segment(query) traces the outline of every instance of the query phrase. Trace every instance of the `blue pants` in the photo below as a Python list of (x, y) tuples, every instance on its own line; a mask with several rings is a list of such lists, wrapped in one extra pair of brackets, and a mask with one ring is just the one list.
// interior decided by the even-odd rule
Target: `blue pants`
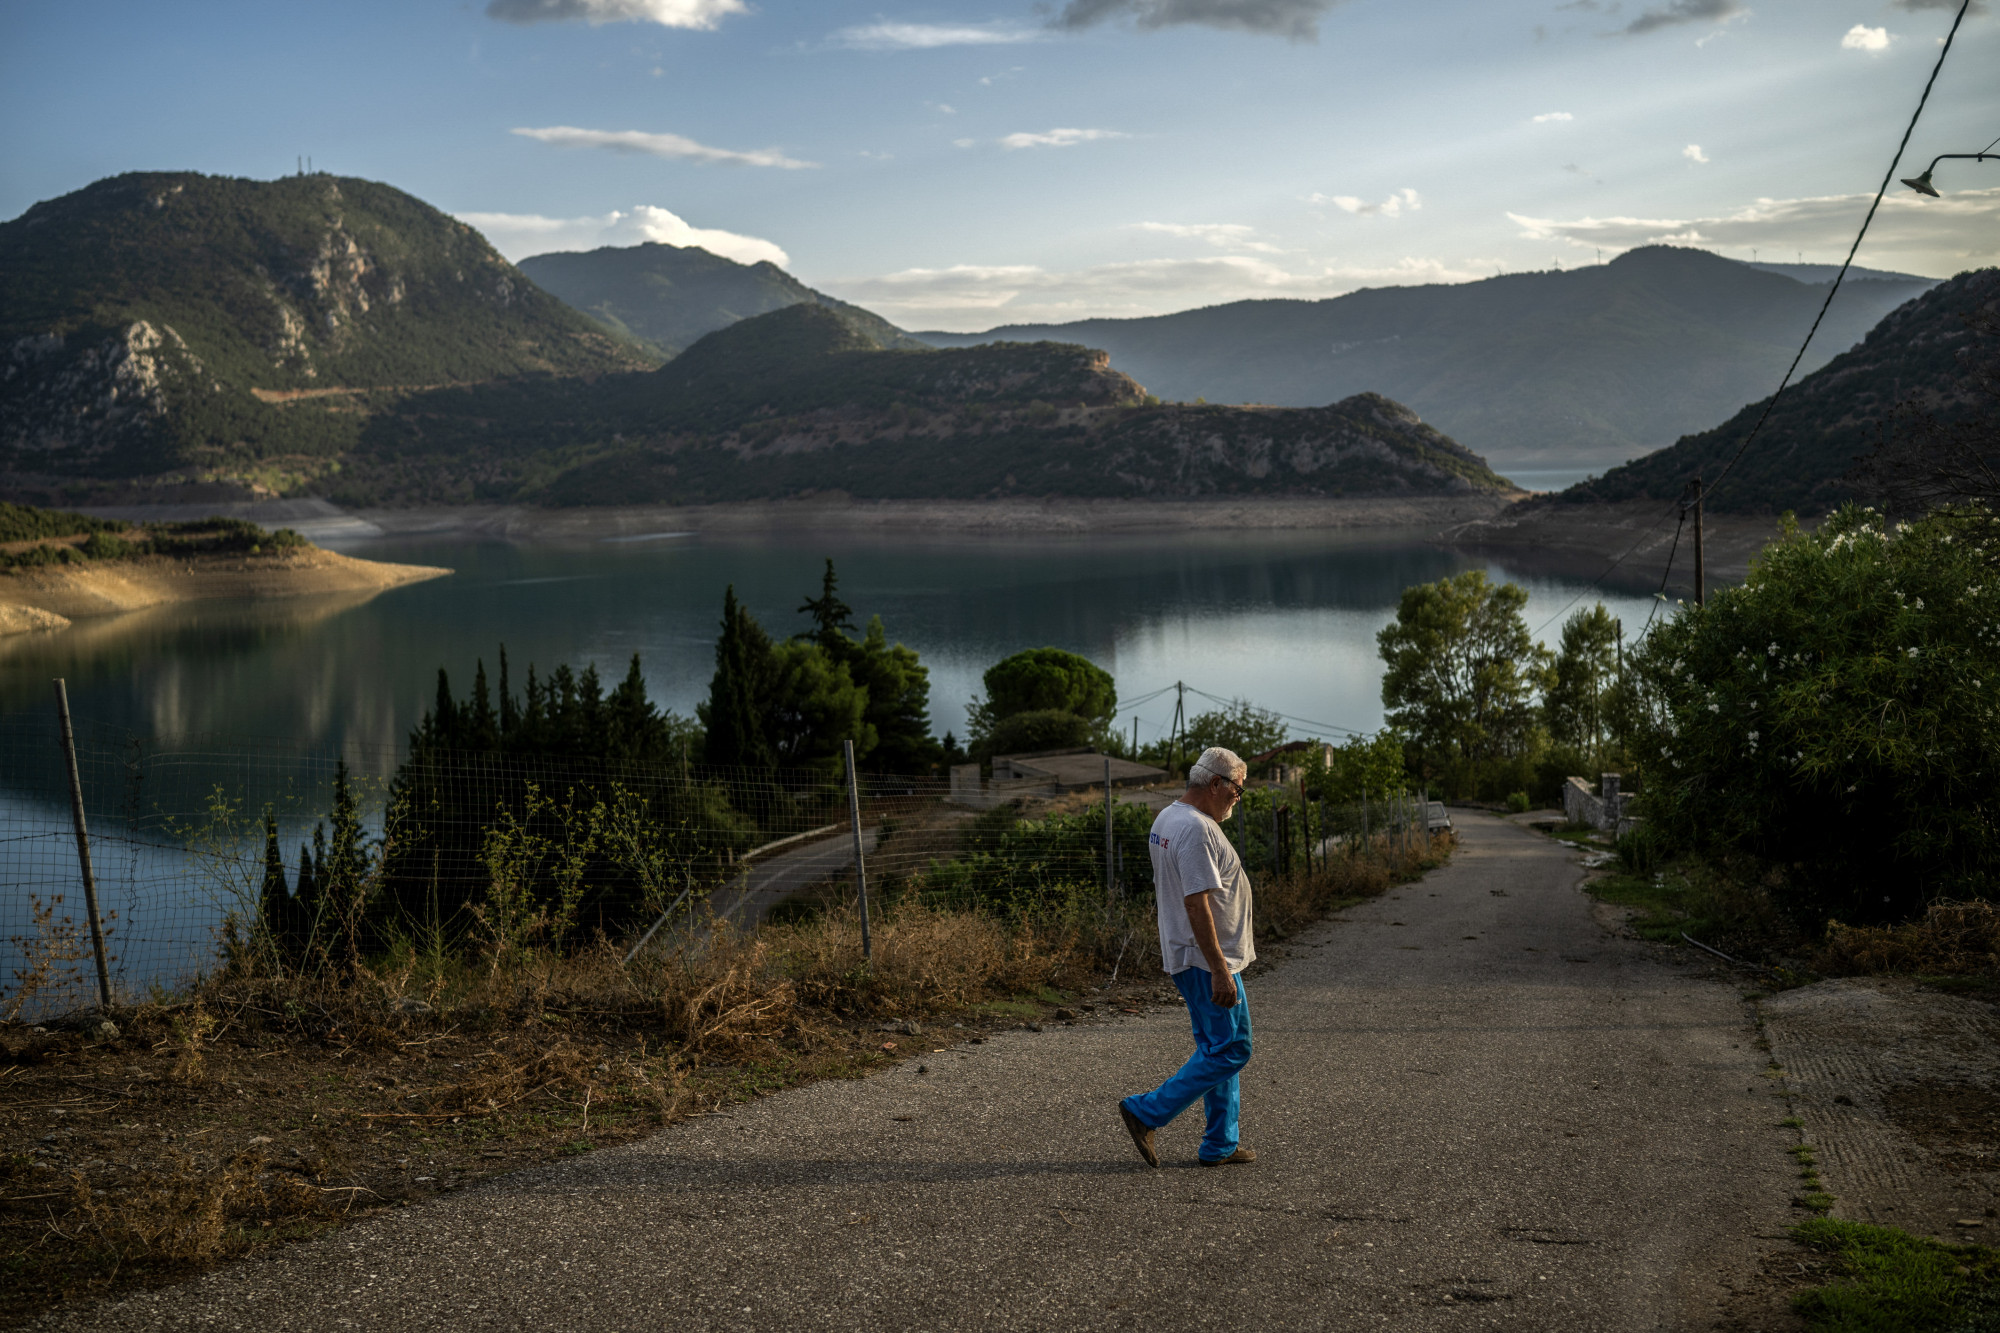
[(1207, 1128), (1198, 1153), (1203, 1160), (1218, 1161), (1233, 1155), (1238, 1146), (1240, 1102), (1239, 1075), (1253, 1054), (1251, 1020), (1242, 976), (1236, 976), (1237, 1003), (1225, 1010), (1212, 999), (1212, 974), (1198, 967), (1173, 974), (1173, 981), (1186, 1002), (1190, 1014), (1196, 1050), (1179, 1071), (1153, 1091), (1124, 1098), (1123, 1104), (1144, 1124), (1154, 1129), (1163, 1128), (1198, 1099), (1204, 1102)]

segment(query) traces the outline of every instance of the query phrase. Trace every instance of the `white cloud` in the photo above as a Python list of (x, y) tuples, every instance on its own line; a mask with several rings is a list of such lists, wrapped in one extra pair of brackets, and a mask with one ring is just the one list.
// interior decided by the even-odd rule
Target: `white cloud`
[(1355, 196), (1335, 196), (1316, 193), (1307, 197), (1309, 202), (1322, 205), (1330, 204), (1350, 214), (1361, 216), (1397, 217), (1406, 212), (1421, 210), (1422, 202), (1418, 192), (1409, 187), (1392, 192), (1385, 200), (1378, 202), (1367, 202)]
[(725, 17), (750, 12), (743, 0), (490, 0), (484, 12), (491, 18), (518, 24), (580, 21), (595, 25), (615, 22), (646, 21), (673, 28), (712, 30)]
[(1573, 114), (1566, 112), (1558, 111), (1535, 115), (1532, 119), (1532, 123), (1540, 124), (1555, 122), (1569, 122), (1574, 119)]
[(1318, 35), (1318, 19), (1338, 0), (1070, 0), (1053, 22), (1059, 28), (1082, 29), (1115, 19), (1130, 19), (1141, 30), (1190, 25), (1282, 36), (1294, 41), (1315, 41)]
[(1036, 147), (1066, 147), (1085, 142), (1131, 137), (1123, 132), (1100, 129), (1057, 128), (1043, 133), (1020, 132), (1004, 136), (999, 142), (1009, 150)]
[(980, 330), (999, 324), (1060, 322), (1091, 317), (1134, 317), (1235, 300), (1278, 297), (1314, 299), (1338, 295), (1361, 286), (1470, 281), (1491, 274), (1484, 261), (1473, 267), (1411, 257), (1390, 265), (1290, 269), (1266, 259), (1247, 256), (1219, 256), (1205, 258), (1127, 261), (1058, 272), (1031, 265), (961, 265), (937, 269), (912, 269), (876, 277), (814, 283), (908, 327)]
[(1254, 228), (1241, 224), (1176, 224), (1152, 222), (1134, 224), (1137, 229), (1180, 238), (1198, 240), (1221, 249), (1244, 250), (1275, 254), (1283, 252), (1278, 247), (1251, 239), (1256, 234)]
[(788, 169), (810, 168), (818, 165), (790, 158), (777, 149), (742, 151), (714, 148), (676, 134), (635, 131), (608, 131), (565, 126), (539, 128), (513, 128), (510, 133), (558, 146), (601, 148), (616, 152), (635, 153), (702, 163), (737, 164)]
[[(1681, 244), (1740, 253), (1756, 245), (1773, 254), (1804, 250), (1810, 257), (1843, 257), (1873, 195), (1853, 195), (1762, 200), (1728, 215), (1686, 218), (1585, 217), (1567, 221), (1508, 214), (1531, 240), (1559, 239), (1579, 248), (1601, 247), (1613, 253), (1646, 244)], [(1944, 198), (1931, 200), (1901, 189), (1885, 197), (1857, 261), (1868, 266), (1937, 275), (2000, 263), (2000, 188), (1953, 191), (1946, 181)]]
[(1699, 145), (1690, 143), (1682, 151), (1682, 156), (1692, 162), (1699, 164), (1709, 164), (1710, 159)]
[(669, 209), (642, 204), (629, 211), (614, 211), (602, 216), (554, 218), (533, 214), (466, 212), (454, 216), (480, 231), (510, 260), (553, 251), (590, 249), (602, 246), (630, 246), (649, 241), (682, 247), (697, 247), (747, 265), (765, 260), (785, 268), (791, 261), (784, 250), (770, 241), (726, 231), (694, 227)]
[(1880, 53), (1887, 50), (1894, 39), (1884, 26), (1872, 28), (1856, 23), (1843, 37), (1840, 44), (1843, 49)]
[(913, 50), (957, 46), (1002, 45), (1032, 42), (1045, 39), (1042, 30), (1003, 25), (950, 25), (885, 21), (839, 29), (828, 39), (833, 45), (862, 50)]

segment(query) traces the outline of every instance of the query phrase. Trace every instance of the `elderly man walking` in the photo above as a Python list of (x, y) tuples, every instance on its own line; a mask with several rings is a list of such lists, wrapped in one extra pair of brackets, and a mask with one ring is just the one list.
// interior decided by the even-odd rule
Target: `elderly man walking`
[(1220, 826), (1243, 794), (1247, 765), (1230, 750), (1214, 747), (1205, 750), (1190, 770), (1186, 793), (1156, 818), (1149, 838), (1164, 966), (1187, 1004), (1196, 1050), (1179, 1071), (1153, 1091), (1123, 1098), (1119, 1112), (1142, 1157), (1154, 1168), (1160, 1165), (1154, 1134), (1199, 1099), (1204, 1103), (1207, 1128), (1198, 1153), (1203, 1166), (1250, 1163), (1256, 1151), (1239, 1143), (1239, 1075), (1252, 1056), (1252, 1032), (1247, 1000), (1239, 974), (1256, 956), (1252, 938), (1251, 887), (1240, 860)]

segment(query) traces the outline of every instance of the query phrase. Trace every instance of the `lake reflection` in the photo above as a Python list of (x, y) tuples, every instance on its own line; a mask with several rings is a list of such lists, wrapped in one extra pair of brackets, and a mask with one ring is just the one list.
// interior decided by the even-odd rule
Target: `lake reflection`
[[(1374, 638), (1404, 587), (1475, 566), (1514, 577), (1488, 561), (1425, 545), (1418, 534), (1196, 533), (1183, 536), (894, 540), (847, 534), (730, 540), (669, 533), (654, 541), (558, 546), (455, 540), (378, 541), (346, 547), (351, 554), (452, 567), (454, 576), (366, 597), (195, 603), (79, 623), (71, 631), (0, 638), (0, 715), (46, 710), (51, 676), (66, 676), (79, 724), (167, 741), (236, 736), (282, 740), (380, 772), (433, 698), (440, 665), (463, 691), (479, 658), (497, 674), (497, 645), (507, 645), (517, 691), (527, 664), (589, 666), (615, 681), (638, 653), (654, 700), (687, 714), (705, 696), (723, 588), (729, 584), (775, 636), (805, 629), (798, 603), (817, 592), (824, 557), (836, 559), (842, 595), (862, 621), (875, 613), (930, 666), (934, 728), (963, 735), (966, 708), (987, 665), (1021, 648), (1052, 644), (1085, 654), (1115, 674), (1121, 698), (1134, 699), (1179, 680), (1212, 696), (1242, 696), (1302, 720), (1300, 732), (1374, 729), (1382, 718)], [(1539, 623), (1584, 585), (1578, 579), (1528, 578), (1531, 623)], [(1141, 740), (1160, 735), (1172, 718), (1172, 698), (1136, 708)], [(1644, 619), (1646, 600), (1627, 594), (1603, 598), (1632, 628)]]

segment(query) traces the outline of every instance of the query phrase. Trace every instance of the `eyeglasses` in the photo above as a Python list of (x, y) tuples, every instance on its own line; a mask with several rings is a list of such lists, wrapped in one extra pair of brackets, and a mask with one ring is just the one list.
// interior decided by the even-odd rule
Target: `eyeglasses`
[(1236, 797), (1240, 799), (1244, 796), (1246, 789), (1244, 784), (1224, 775), (1216, 774), (1217, 780), (1227, 784), (1234, 789)]

